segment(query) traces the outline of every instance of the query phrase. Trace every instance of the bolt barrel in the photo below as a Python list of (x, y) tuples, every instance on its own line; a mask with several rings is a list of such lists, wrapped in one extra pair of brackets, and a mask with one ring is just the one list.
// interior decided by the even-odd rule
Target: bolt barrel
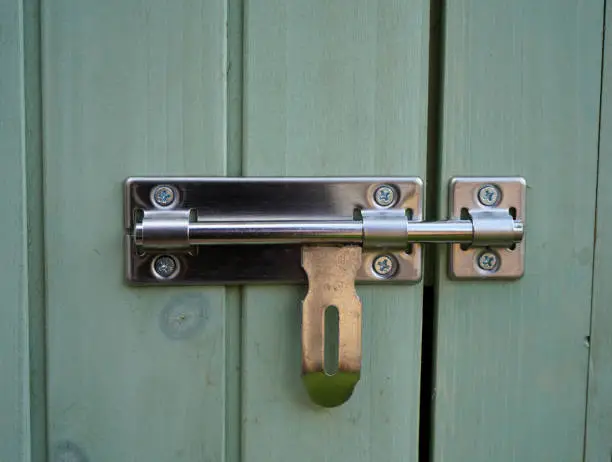
[(231, 222), (203, 222), (189, 223), (189, 242), (193, 245), (255, 244), (301, 244), (326, 243), (349, 244), (361, 244), (363, 239), (363, 227), (361, 221), (346, 220), (342, 221), (259, 221), (247, 222), (241, 221)]
[[(508, 215), (504, 218), (474, 215), (472, 220), (456, 220), (429, 222), (412, 222), (404, 218), (399, 222), (402, 228), (403, 238), (396, 238), (395, 234), (389, 232), (384, 221), (369, 220), (367, 228), (364, 221), (347, 219), (343, 220), (253, 221), (190, 221), (189, 214), (182, 211), (169, 211), (165, 212), (148, 212), (141, 223), (137, 223), (134, 230), (134, 238), (137, 245), (147, 248), (174, 248), (198, 245), (275, 244), (342, 244), (363, 245), (368, 248), (373, 247), (396, 249), (404, 248), (410, 243), (470, 243), (476, 246), (486, 246), (509, 247), (523, 239), (523, 224), (514, 220)], [(161, 218), (147, 217), (153, 213), (163, 214)], [(394, 219), (391, 231), (395, 232), (398, 225)]]

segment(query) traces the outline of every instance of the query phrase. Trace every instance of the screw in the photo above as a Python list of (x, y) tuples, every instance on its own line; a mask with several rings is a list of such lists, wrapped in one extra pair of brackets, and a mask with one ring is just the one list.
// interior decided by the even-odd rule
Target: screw
[(169, 206), (175, 201), (176, 195), (174, 188), (166, 185), (161, 185), (155, 187), (151, 195), (155, 203), (160, 206), (165, 207)]
[(389, 278), (393, 276), (396, 270), (396, 262), (393, 256), (387, 255), (378, 255), (374, 260), (372, 264), (372, 268), (377, 275), (384, 278)]
[(498, 187), (491, 184), (483, 185), (478, 192), (478, 199), (482, 205), (487, 206), (494, 206), (498, 204), (500, 200), (501, 193)]
[(489, 272), (494, 272), (498, 270), (499, 264), (499, 258), (497, 254), (489, 250), (485, 250), (479, 254), (477, 262), (480, 269)]
[(178, 274), (179, 264), (176, 258), (172, 256), (168, 255), (162, 255), (158, 256), (153, 260), (152, 269), (155, 276), (161, 279), (172, 279)]
[(375, 190), (374, 195), (375, 202), (380, 206), (385, 207), (389, 207), (395, 202), (396, 198), (396, 190), (392, 186), (386, 185), (381, 185)]

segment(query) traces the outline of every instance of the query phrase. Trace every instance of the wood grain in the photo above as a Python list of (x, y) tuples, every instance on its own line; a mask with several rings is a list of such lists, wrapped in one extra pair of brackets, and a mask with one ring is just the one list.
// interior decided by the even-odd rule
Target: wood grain
[(0, 390), (0, 460), (29, 461), (31, 453), (29, 355), (29, 321), (27, 227), (26, 144), (24, 64), (23, 6), (21, 1), (8, 1), (0, 3), (0, 62), (4, 64), (0, 68), (0, 147), (2, 157), (3, 199), (0, 203), (0, 214), (3, 218), (3, 236), (0, 240), (0, 253), (5, 263), (0, 281), (0, 293), (2, 297), (2, 309), (0, 317)]
[[(584, 429), (588, 350), (584, 340), (589, 334), (597, 162), (597, 143), (603, 12), (603, 1), (550, 0), (538, 2), (527, 0), (481, 2), (465, 0), (446, 2), (440, 183), (445, 186), (452, 175), (521, 175), (527, 179), (526, 274), (519, 282), (451, 282), (446, 276), (447, 261), (444, 256), (440, 268), (438, 292), (433, 456), (435, 461), (577, 461), (582, 459)], [(440, 204), (441, 217), (447, 213), (446, 204)]]
[(0, 316), (0, 428), (0, 460), (37, 462), (46, 460), (44, 309), (42, 198), (42, 173), (40, 115), (40, 89), (39, 4), (37, 0), (0, 1), (0, 134), (0, 155), (2, 159), (3, 200), (0, 204), (0, 216), (4, 217), (0, 253), (4, 262), (0, 288), (3, 300)]
[(43, 3), (43, 56), (44, 134), (48, 340), (49, 451), (51, 460), (134, 461), (225, 460), (225, 412), (227, 350), (225, 296), (224, 288), (129, 288), (123, 282), (122, 213), (122, 182), (128, 175), (224, 175), (226, 168), (226, 18), (225, 1), (128, 1), (61, 0)]
[[(428, 1), (416, 0), (389, 2), (370, 0), (347, 2), (264, 0), (245, 3), (244, 175), (316, 176), (337, 175), (424, 175), (426, 170), (426, 130), (429, 9)], [(312, 404), (300, 379), (300, 304), (306, 289), (291, 287), (247, 287), (244, 293), (243, 344), (242, 453), (250, 460), (291, 461), (333, 460), (368, 461), (382, 457), (386, 460), (417, 461), (418, 442), (421, 314), (421, 286), (370, 287), (357, 287), (363, 306), (363, 358), (361, 379), (348, 403), (327, 411)]]

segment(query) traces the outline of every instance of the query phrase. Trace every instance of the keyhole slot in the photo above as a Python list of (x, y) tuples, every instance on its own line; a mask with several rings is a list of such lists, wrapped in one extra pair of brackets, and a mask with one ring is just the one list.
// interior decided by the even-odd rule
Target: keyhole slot
[(339, 367), (339, 312), (336, 306), (331, 305), (326, 308), (324, 315), (324, 371), (326, 375), (331, 376), (335, 375), (338, 371)]

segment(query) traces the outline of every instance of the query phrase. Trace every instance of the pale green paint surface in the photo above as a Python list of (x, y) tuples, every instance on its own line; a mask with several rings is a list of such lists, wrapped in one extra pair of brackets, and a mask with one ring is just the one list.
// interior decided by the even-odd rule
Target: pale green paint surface
[[(161, 289), (128, 287), (122, 282), (122, 180), (130, 174), (255, 175), (425, 175), (429, 2), (360, 0), (349, 5), (327, 2), (209, 2), (55, 0), (42, 3), (43, 59), (44, 181), (40, 169), (39, 137), (38, 2), (0, 0), (0, 146), (5, 193), (0, 216), (10, 217), (0, 243), (0, 253), (11, 266), (0, 281), (3, 303), (0, 331), (0, 461), (45, 461), (43, 352), (41, 190), (44, 182), (49, 459), (54, 462), (83, 454), (88, 461), (138, 461), (417, 460), (422, 287), (358, 287), (364, 306), (363, 375), (353, 398), (342, 408), (324, 410), (311, 405), (300, 379), (299, 306), (305, 290), (291, 287)], [(582, 456), (586, 401), (595, 193), (602, 1), (481, 2), (446, 2), (441, 172), (442, 198), (450, 175), (519, 174), (528, 179), (528, 256), (526, 277), (518, 283), (457, 283), (440, 273), (433, 460), (578, 461)], [(611, 451), (609, 296), (607, 290), (606, 218), (612, 192), (600, 181), (587, 436), (587, 460), (608, 462)], [(609, 170), (609, 75), (604, 84), (600, 178)]]
[(42, 231), (40, 132), (40, 97), (38, 31), (38, 4), (34, 1), (0, 1), (0, 139), (1, 176), (3, 183), (3, 199), (0, 203), (0, 216), (4, 218), (0, 252), (4, 263), (0, 286), (2, 301), (0, 308), (0, 461), (43, 461), (45, 456), (44, 323), (44, 289), (42, 267)]
[(35, 462), (44, 462), (46, 458), (47, 421), (46, 416), (46, 371), (45, 367), (46, 349), (44, 251), (43, 182), (41, 95), (40, 48), (40, 0), (23, 0), (24, 61), (25, 141), (26, 153), (26, 195), (28, 254), (28, 290), (29, 322), (28, 326), (30, 357), (29, 373), (30, 385), (30, 406), (31, 460)]
[(603, 1), (586, 0), (509, 1), (499, 0), (484, 2), (462, 0), (446, 2), (441, 177), (446, 197), (448, 178), (453, 175), (521, 175), (527, 178), (527, 255), (525, 276), (520, 282), (504, 283), (497, 282), (481, 283), (452, 282), (446, 278), (446, 257), (441, 264), (438, 301), (434, 445), (434, 461), (580, 461), (583, 449), (588, 350), (585, 340), (589, 333), (596, 171)]
[[(362, 0), (355, 2), (289, 2), (268, 0), (247, 2), (245, 6), (244, 175), (425, 175), (428, 36), (428, 3), (420, 0), (397, 2)], [(300, 378), (300, 304), (305, 292), (303, 288), (246, 287), (243, 310), (243, 460), (256, 461), (324, 461), (417, 460), (422, 287), (362, 287), (357, 288), (364, 306), (362, 378), (352, 398), (342, 407), (324, 410), (311, 404)]]
[(605, 39), (600, 124), (599, 163), (597, 199), (597, 213), (596, 246), (594, 270), (593, 302), (591, 324), (588, 401), (588, 407), (586, 435), (586, 462), (609, 462), (612, 458), (612, 286), (611, 282), (612, 270), (612, 252), (610, 244), (612, 240), (611, 222), (612, 212), (612, 143), (612, 40), (610, 26), (612, 22), (612, 2), (608, 1), (606, 5), (606, 23), (607, 29)]
[(3, 198), (0, 202), (0, 214), (3, 218), (3, 234), (0, 240), (0, 254), (7, 264), (0, 280), (0, 293), (2, 297), (0, 331), (0, 461), (30, 461), (31, 446), (30, 397), (29, 322), (26, 192), (26, 166), (24, 74), (23, 13), (21, 0), (0, 3), (0, 95), (0, 150), (2, 161)]
[(43, 82), (47, 284), (49, 444), (51, 461), (67, 460), (72, 454), (84, 453), (89, 461), (223, 461), (225, 449), (226, 340), (225, 291), (221, 288), (166, 289), (127, 287), (123, 280), (122, 211), (122, 182), (128, 175), (167, 174), (212, 175), (226, 172), (226, 3), (219, 1), (174, 2), (163, 0), (141, 2), (131, 1), (58, 0), (43, 3)]

